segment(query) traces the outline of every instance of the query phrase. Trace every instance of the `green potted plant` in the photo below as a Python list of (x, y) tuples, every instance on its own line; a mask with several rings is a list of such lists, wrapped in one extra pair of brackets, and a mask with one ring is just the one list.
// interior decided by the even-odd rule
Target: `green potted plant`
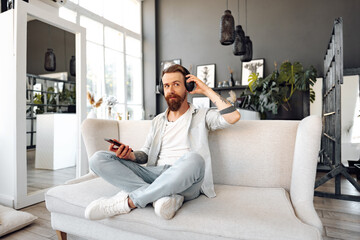
[(308, 69), (304, 70), (303, 66), (298, 62), (291, 63), (287, 61), (282, 63), (278, 71), (276, 63), (275, 64), (275, 70), (270, 74), (264, 78), (259, 78), (257, 74), (255, 73), (250, 74), (248, 81), (249, 81), (249, 91), (246, 90), (241, 96), (243, 100), (240, 107), (254, 110), (260, 112), (262, 118), (266, 118), (266, 115), (270, 113), (275, 115), (278, 114), (279, 109), (282, 108), (286, 111), (291, 111), (290, 99), (291, 99), (296, 91), (309, 92), (310, 96), (310, 102), (315, 101), (315, 93), (311, 87), (316, 83), (317, 70), (312, 66)]

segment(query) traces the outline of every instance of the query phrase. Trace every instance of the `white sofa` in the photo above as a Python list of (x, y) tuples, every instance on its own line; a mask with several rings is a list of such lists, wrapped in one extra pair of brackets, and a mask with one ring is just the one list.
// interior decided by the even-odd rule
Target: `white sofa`
[[(135, 209), (131, 213), (97, 221), (89, 221), (84, 218), (85, 207), (92, 201), (103, 196), (112, 196), (120, 190), (91, 173), (64, 185), (52, 188), (46, 194), (46, 205), (51, 214), (52, 228), (58, 232), (59, 239), (69, 233), (91, 239), (203, 239), (272, 239), (276, 240), (287, 239), (322, 239), (322, 224), (313, 206), (313, 197), (317, 158), (320, 144), (321, 122), (319, 117), (311, 116), (299, 121), (240, 121), (229, 128), (213, 132), (209, 134), (215, 186), (217, 197), (210, 199), (202, 195), (196, 199), (185, 203), (172, 220), (165, 220), (156, 216), (151, 205), (143, 209)], [(88, 119), (83, 122), (82, 133), (89, 157), (98, 150), (106, 150), (108, 145), (103, 138), (115, 138), (130, 145), (135, 149), (139, 149), (144, 142), (150, 126), (151, 121), (117, 121), (93, 119)]]

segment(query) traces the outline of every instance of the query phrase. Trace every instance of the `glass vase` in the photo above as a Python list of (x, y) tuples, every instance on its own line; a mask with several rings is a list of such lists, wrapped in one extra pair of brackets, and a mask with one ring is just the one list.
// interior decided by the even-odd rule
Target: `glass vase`
[(107, 108), (106, 115), (106, 119), (113, 120), (114, 119), (113, 114), (113, 107), (112, 106), (108, 106)]
[(87, 118), (97, 118), (96, 109), (97, 108), (91, 108), (90, 112), (88, 113)]

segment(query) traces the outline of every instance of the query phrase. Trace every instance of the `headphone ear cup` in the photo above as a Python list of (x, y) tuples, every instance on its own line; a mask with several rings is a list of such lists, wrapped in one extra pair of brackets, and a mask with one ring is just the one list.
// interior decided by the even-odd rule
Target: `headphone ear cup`
[[(185, 77), (185, 86), (187, 91), (190, 92), (195, 88), (195, 83), (193, 82), (188, 83), (187, 81), (189, 78), (190, 77)], [(184, 67), (183, 67), (185, 71), (185, 76), (189, 74), (190, 74), (189, 70)]]
[(189, 78), (185, 78), (185, 86), (187, 91), (190, 92), (195, 88), (195, 83), (193, 82), (188, 82), (190, 83), (186, 82)]
[(158, 90), (160, 93), (160, 94), (164, 95), (164, 91), (162, 79), (161, 78), (158, 86)]

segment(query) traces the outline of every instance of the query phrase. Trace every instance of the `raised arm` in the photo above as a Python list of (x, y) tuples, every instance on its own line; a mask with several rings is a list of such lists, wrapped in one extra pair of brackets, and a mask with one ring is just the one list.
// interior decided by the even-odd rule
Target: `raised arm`
[(189, 94), (201, 94), (207, 96), (216, 106), (225, 119), (228, 123), (233, 124), (237, 122), (240, 118), (241, 116), (234, 106), (224, 98), (214, 91), (209, 87), (202, 81), (195, 76), (190, 74), (186, 76), (189, 77), (187, 81), (188, 82), (195, 82), (196, 84), (196, 88)]

